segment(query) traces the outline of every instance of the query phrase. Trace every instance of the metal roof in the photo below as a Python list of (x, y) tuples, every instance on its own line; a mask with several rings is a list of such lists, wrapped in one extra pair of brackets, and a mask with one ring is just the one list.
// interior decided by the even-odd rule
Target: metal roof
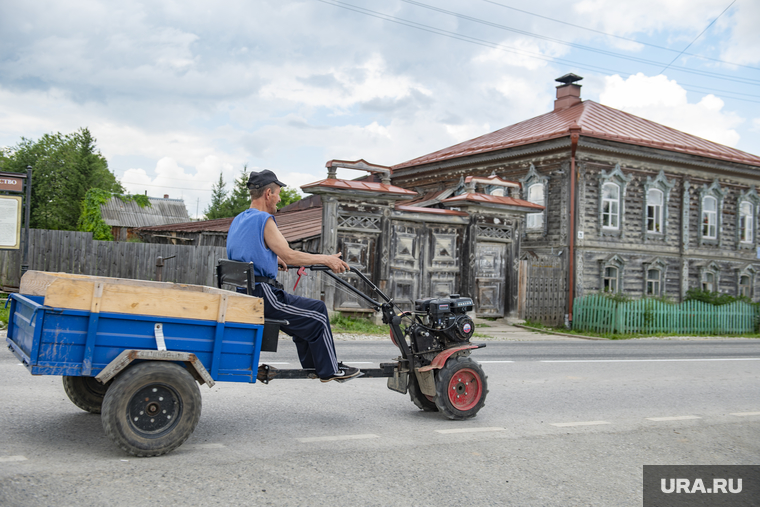
[(322, 232), (322, 207), (313, 207), (308, 209), (276, 214), (275, 218), (278, 228), (288, 242), (292, 242), (320, 236)]
[(369, 192), (383, 194), (394, 194), (404, 196), (418, 196), (416, 192), (392, 185), (367, 181), (348, 180), (338, 179), (325, 179), (302, 186), (301, 189), (307, 192), (313, 192), (313, 189), (319, 188), (324, 189), (349, 190)]
[(396, 204), (394, 209), (401, 211), (432, 214), (454, 216), (461, 216), (466, 217), (470, 215), (466, 212), (446, 209), (434, 208), (429, 208), (425, 207)]
[(478, 193), (466, 193), (445, 199), (441, 202), (447, 205), (455, 205), (459, 202), (473, 202), (487, 204), (491, 204), (529, 208), (536, 210), (544, 210), (546, 207), (523, 200), (505, 196), (497, 196)]
[(547, 113), (409, 161), (393, 166), (394, 171), (401, 169), (525, 145), (556, 138), (568, 136), (571, 127), (580, 129), (581, 136), (610, 140), (633, 145), (649, 147), (760, 167), (760, 157), (694, 136), (640, 117), (592, 101), (587, 100), (568, 108)]
[(168, 224), (140, 228), (141, 231), (168, 232), (221, 232), (226, 233), (229, 229), (233, 217), (219, 219)]
[(186, 222), (190, 219), (183, 199), (176, 199), (148, 197), (151, 206), (141, 207), (134, 201), (124, 202), (115, 196), (100, 207), (103, 218), (107, 225), (112, 226), (133, 228), (165, 224)]
[[(305, 239), (321, 235), (322, 207), (311, 207), (306, 209), (284, 212), (278, 212), (275, 217), (279, 229), (287, 241), (291, 242)], [(170, 224), (141, 228), (140, 231), (163, 232), (183, 232), (187, 233), (206, 232), (212, 232), (227, 233), (234, 217), (220, 219)]]

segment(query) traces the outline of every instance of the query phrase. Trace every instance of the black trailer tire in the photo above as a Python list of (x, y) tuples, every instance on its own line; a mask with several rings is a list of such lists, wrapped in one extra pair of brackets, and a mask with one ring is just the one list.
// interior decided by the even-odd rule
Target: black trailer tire
[(432, 400), (420, 390), (418, 381), (414, 372), (409, 373), (408, 390), (411, 401), (420, 409), (426, 412), (437, 412), (438, 408), (433, 398)]
[(102, 407), (102, 423), (106, 434), (124, 451), (138, 457), (149, 457), (163, 455), (177, 448), (189, 438), (198, 423), (201, 412), (201, 397), (199, 388), (191, 374), (185, 368), (174, 363), (162, 361), (149, 361), (132, 366), (117, 376), (106, 393)]
[(463, 355), (449, 359), (443, 367), (436, 373), (436, 393), (435, 402), (440, 412), (450, 419), (462, 420), (474, 417), (484, 405), (486, 396), (488, 392), (487, 385), (487, 377), (478, 363), (470, 358)]
[(90, 413), (97, 414), (101, 414), (101, 408), (105, 394), (108, 388), (108, 384), (104, 385), (99, 382), (93, 377), (71, 376), (62, 376), (64, 390), (69, 399), (78, 407), (83, 410)]

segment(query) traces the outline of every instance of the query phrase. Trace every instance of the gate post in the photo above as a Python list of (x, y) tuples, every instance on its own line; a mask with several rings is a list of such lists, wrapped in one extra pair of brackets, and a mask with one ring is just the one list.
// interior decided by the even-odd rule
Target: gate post
[(518, 283), (518, 318), (525, 320), (527, 289), (527, 282), (528, 260), (519, 260)]

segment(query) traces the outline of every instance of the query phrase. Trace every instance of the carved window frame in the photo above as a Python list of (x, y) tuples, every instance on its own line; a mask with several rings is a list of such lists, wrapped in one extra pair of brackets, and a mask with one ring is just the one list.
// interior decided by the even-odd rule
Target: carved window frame
[[(648, 296), (659, 297), (665, 294), (665, 284), (668, 264), (658, 257), (650, 261), (643, 263), (643, 293), (645, 297)], [(649, 271), (658, 271), (658, 289), (652, 293), (649, 292)]]
[[(600, 231), (600, 236), (609, 236), (624, 237), (625, 211), (625, 200), (627, 189), (627, 185), (632, 179), (632, 175), (626, 175), (622, 172), (619, 162), (608, 175), (605, 170), (601, 171), (599, 177), (599, 209), (598, 216)], [(603, 224), (603, 209), (604, 205), (603, 192), (604, 186), (609, 183), (613, 183), (619, 187), (619, 198), (618, 207), (619, 219), (618, 228), (605, 227)]]
[(707, 282), (708, 275), (712, 275), (713, 281), (713, 288), (710, 292), (719, 292), (720, 282), (720, 269), (716, 262), (713, 261), (709, 263), (700, 267), (699, 269), (700, 281), (700, 286), (699, 286), (701, 290), (708, 290), (705, 286)]
[[(543, 236), (546, 236), (548, 223), (547, 216), (547, 207), (549, 184), (549, 177), (539, 174), (535, 167), (531, 162), (528, 172), (525, 177), (518, 180), (521, 184), (522, 188), (523, 199), (530, 202), (528, 198), (531, 187), (538, 184), (542, 184), (544, 189), (544, 205), (545, 209), (539, 213), (530, 213), (526, 215), (525, 221), (526, 233), (531, 234), (539, 233)], [(542, 227), (528, 228), (528, 217), (531, 215), (538, 215), (541, 214), (543, 219)]]
[(613, 268), (617, 270), (617, 277), (616, 281), (617, 287), (614, 293), (622, 293), (624, 288), (623, 286), (624, 276), (625, 260), (616, 254), (612, 255), (599, 261), (600, 269), (600, 292), (606, 292), (605, 290), (604, 283), (606, 278), (606, 268)]
[[(756, 194), (756, 190), (753, 186), (751, 189), (741, 192), (737, 199), (736, 210), (736, 241), (737, 249), (753, 250), (756, 246), (758, 233), (757, 226), (757, 220), (758, 206), (760, 203), (760, 197)], [(742, 213), (741, 209), (744, 204), (749, 204), (750, 208), (750, 225), (752, 233), (752, 237), (750, 241), (744, 241), (741, 239), (742, 233)]]
[(746, 264), (742, 269), (737, 269), (736, 284), (736, 296), (742, 296), (742, 287), (744, 287), (741, 282), (742, 277), (749, 277), (749, 284), (745, 286), (748, 287), (748, 294), (746, 294), (750, 299), (754, 297), (754, 288), (756, 277), (757, 271), (752, 264)]
[[(658, 240), (663, 241), (667, 238), (668, 228), (668, 206), (670, 193), (675, 184), (675, 180), (668, 180), (663, 169), (658, 174), (656, 178), (652, 179), (651, 176), (647, 176), (647, 180), (644, 186), (643, 227), (643, 232), (645, 240)], [(662, 193), (663, 199), (660, 219), (661, 221), (661, 231), (648, 231), (649, 190), (657, 190)]]
[[(717, 179), (709, 186), (704, 185), (700, 192), (698, 220), (699, 246), (721, 246), (722, 218), (723, 202), (726, 192), (721, 188)], [(706, 197), (713, 197), (716, 201), (716, 237), (712, 238), (703, 234), (703, 225), (704, 203)]]

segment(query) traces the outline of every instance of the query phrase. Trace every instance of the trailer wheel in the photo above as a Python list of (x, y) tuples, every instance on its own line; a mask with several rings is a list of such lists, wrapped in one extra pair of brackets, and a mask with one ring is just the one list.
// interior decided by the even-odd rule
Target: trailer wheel
[(100, 414), (104, 396), (109, 386), (108, 384), (104, 385), (99, 382), (93, 377), (71, 376), (62, 376), (64, 390), (70, 400), (79, 408), (87, 412), (95, 414)]
[(435, 398), (424, 394), (420, 389), (418, 381), (414, 372), (409, 373), (408, 389), (411, 400), (418, 408), (426, 412), (437, 412), (438, 408), (434, 400)]
[(149, 361), (132, 366), (118, 376), (106, 393), (102, 408), (102, 424), (107, 435), (126, 452), (139, 457), (159, 456), (175, 449), (187, 440), (197, 425), (201, 412), (201, 397), (199, 388), (191, 374), (184, 368), (175, 363), (160, 361)]
[(444, 366), (437, 372), (436, 381), (436, 393), (435, 402), (440, 412), (450, 419), (462, 420), (474, 417), (483, 406), (488, 392), (487, 385), (487, 378), (480, 365), (469, 357), (459, 356), (448, 360)]

